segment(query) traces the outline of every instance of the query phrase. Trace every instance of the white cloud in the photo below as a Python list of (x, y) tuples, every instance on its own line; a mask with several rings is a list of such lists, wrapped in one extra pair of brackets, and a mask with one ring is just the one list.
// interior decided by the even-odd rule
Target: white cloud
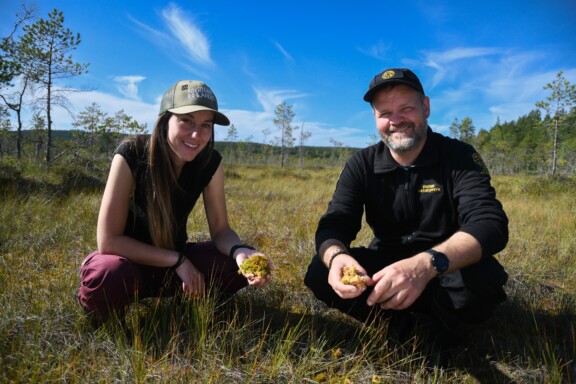
[(273, 42), (276, 47), (282, 54), (285, 58), (291, 62), (294, 62), (294, 60), (292, 56), (284, 49), (282, 45), (275, 41), (273, 41)]
[(188, 14), (183, 13), (181, 9), (176, 4), (170, 3), (167, 8), (162, 11), (162, 15), (165, 21), (166, 25), (181, 45), (195, 62), (205, 65), (212, 65), (212, 61), (210, 55), (210, 44), (204, 33), (195, 24), (190, 21), (193, 18)]
[[(553, 81), (556, 77), (558, 70), (537, 73), (523, 74), (519, 73), (505, 79), (499, 79), (489, 83), (486, 89), (486, 93), (492, 120), (495, 122), (498, 116), (501, 122), (515, 120), (519, 117), (527, 114), (536, 108), (535, 102), (544, 100), (551, 94), (549, 90), (544, 90), (545, 86)], [(564, 71), (564, 77), (573, 84), (576, 79), (576, 68)]]
[[(273, 123), (275, 117), (275, 107), (285, 101), (306, 97), (306, 94), (295, 90), (286, 90), (254, 88), (257, 99), (262, 107), (261, 111), (222, 109), (223, 113), (227, 115), (238, 131), (241, 141), (251, 136), (251, 141), (270, 143), (273, 139), (279, 135), (279, 131)], [(325, 146), (330, 146), (329, 141), (331, 137), (343, 143), (347, 147), (362, 147), (367, 145), (369, 139), (365, 132), (359, 129), (351, 127), (338, 127), (320, 122), (303, 119), (295, 119), (291, 125), (300, 128), (304, 125), (304, 130), (311, 133), (311, 137), (306, 141), (306, 145)], [(227, 133), (227, 127), (216, 127), (216, 140), (223, 140)], [(297, 104), (292, 104), (297, 117)], [(268, 137), (264, 133), (265, 129), (269, 131)], [(294, 136), (298, 137), (299, 131), (295, 131)]]
[[(93, 103), (97, 104), (102, 111), (110, 116), (117, 112), (122, 110), (141, 124), (146, 124), (149, 132), (153, 129), (157, 116), (161, 94), (151, 103), (128, 97), (124, 95), (120, 96), (100, 91), (91, 91), (87, 92), (71, 92), (67, 96), (71, 108), (70, 112), (58, 107), (52, 108), (53, 130), (65, 130), (76, 129), (72, 124), (75, 115), (82, 111)], [(269, 143), (279, 136), (279, 131), (273, 123), (275, 106), (285, 101), (305, 97), (306, 94), (293, 90), (255, 89), (256, 98), (260, 103), (260, 108), (256, 110), (245, 110), (220, 108), (222, 112), (227, 115), (238, 130), (240, 141), (249, 138), (253, 142)], [(331, 146), (330, 139), (334, 139), (348, 147), (365, 147), (370, 141), (367, 132), (351, 126), (336, 126), (313, 120), (296, 118), (292, 125), (299, 128), (304, 124), (304, 130), (311, 133), (311, 137), (306, 141), (306, 145), (319, 146)], [(215, 126), (215, 139), (219, 141), (226, 137), (228, 127)], [(30, 111), (25, 110), (23, 116), (25, 124), (24, 129), (28, 129), (31, 117)], [(299, 116), (297, 104), (292, 104), (295, 109), (296, 115)], [(265, 130), (269, 131), (268, 135), (263, 134)], [(299, 131), (295, 131), (296, 138)]]
[(159, 46), (163, 46), (169, 44), (171, 40), (169, 35), (164, 32), (155, 29), (139, 21), (128, 15), (129, 19), (140, 28), (140, 33), (148, 39), (154, 43)]
[[(227, 115), (238, 130), (241, 140), (251, 136), (253, 141), (263, 142), (272, 140), (277, 133), (273, 121), (275, 117), (275, 110), (276, 106), (287, 100), (304, 97), (306, 95), (295, 90), (267, 89), (254, 87), (253, 89), (262, 110), (258, 111), (222, 109), (222, 112)], [(216, 128), (216, 129), (216, 140), (222, 140), (226, 135), (226, 127)], [(270, 130), (270, 135), (266, 138), (264, 134), (264, 130)]]
[(138, 31), (148, 40), (161, 49), (169, 58), (183, 67), (187, 70), (201, 75), (206, 78), (194, 65), (199, 65), (203, 67), (211, 67), (213, 64), (210, 53), (210, 44), (207, 37), (197, 25), (190, 20), (193, 20), (192, 16), (182, 11), (177, 5), (170, 3), (161, 13), (166, 31), (159, 30), (151, 27), (129, 16), (129, 19), (138, 27)]
[(293, 99), (305, 97), (307, 95), (295, 90), (269, 89), (258, 88), (254, 88), (255, 93), (258, 101), (261, 105), (265, 112), (274, 113), (276, 106), (280, 104), (285, 101)]
[[(67, 95), (67, 97), (74, 109), (70, 112), (77, 114), (93, 103), (97, 104), (101, 110), (111, 116), (120, 110), (124, 110), (126, 114), (132, 117), (141, 124), (147, 124), (148, 130), (152, 129), (156, 119), (158, 111), (158, 103), (151, 104), (137, 100), (124, 98), (98, 91), (92, 91), (88, 92), (74, 92)], [(60, 130), (77, 129), (72, 126), (73, 118), (68, 112), (60, 108), (54, 108), (53, 113), (54, 129)]]
[[(535, 109), (535, 103), (548, 95), (542, 87), (554, 80), (559, 69), (544, 69), (540, 62), (544, 57), (541, 52), (526, 51), (522, 52), (493, 48), (477, 48), (471, 47), (423, 53), (425, 66), (433, 69), (432, 80), (428, 82), (426, 75), (421, 76), (426, 91), (431, 97), (431, 124), (446, 132), (454, 118), (471, 117), (477, 129), (491, 129), (498, 119), (502, 122), (515, 120)], [(576, 78), (576, 69), (567, 69), (564, 76), (573, 83)]]
[(112, 79), (118, 84), (117, 88), (120, 93), (126, 97), (132, 100), (140, 100), (138, 93), (138, 83), (146, 79), (146, 77), (140, 76), (117, 76)]
[[(228, 116), (238, 131), (240, 141), (250, 137), (252, 141), (263, 143), (269, 143), (279, 136), (280, 132), (273, 123), (275, 116), (273, 112), (267, 111), (233, 110), (223, 110), (221, 111)], [(304, 125), (304, 130), (311, 133), (310, 138), (306, 141), (306, 145), (321, 146), (330, 146), (329, 140), (332, 138), (343, 143), (347, 147), (365, 147), (369, 141), (369, 138), (364, 131), (356, 128), (348, 127), (335, 127), (321, 122), (313, 121), (299, 121), (293, 121), (293, 126), (300, 128)], [(215, 131), (215, 140), (223, 140), (227, 134), (227, 127), (216, 126)], [(299, 130), (293, 134), (297, 138), (299, 134)], [(264, 131), (269, 130), (269, 134), (265, 136)]]
[(474, 59), (491, 55), (496, 55), (500, 53), (499, 49), (492, 48), (472, 47), (470, 48), (457, 48), (444, 51), (438, 51), (424, 52), (424, 60), (425, 66), (435, 69), (435, 73), (433, 76), (430, 87), (433, 88), (444, 81), (454, 80), (459, 74), (456, 69), (461, 68), (462, 61), (470, 62), (466, 59)]
[(388, 44), (384, 44), (384, 42), (380, 41), (379, 42), (372, 46), (366, 49), (362, 48), (358, 48), (359, 51), (364, 54), (377, 59), (380, 60), (385, 60), (390, 49), (390, 45)]

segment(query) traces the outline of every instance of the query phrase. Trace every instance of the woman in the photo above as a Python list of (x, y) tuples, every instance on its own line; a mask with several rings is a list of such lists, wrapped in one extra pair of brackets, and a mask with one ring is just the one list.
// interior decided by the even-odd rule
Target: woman
[[(228, 222), (224, 190), (224, 174), (220, 156), (214, 149), (214, 124), (230, 125), (228, 118), (218, 111), (217, 99), (209, 87), (200, 81), (179, 81), (163, 95), (158, 118), (151, 136), (137, 136), (123, 142), (115, 151), (98, 218), (97, 233), (98, 250), (87, 256), (80, 267), (81, 282), (78, 298), (85, 311), (105, 320), (112, 311), (124, 309), (138, 298), (174, 294), (179, 288), (187, 298), (201, 298), (208, 289), (233, 293), (247, 285), (263, 286), (270, 278), (270, 274), (262, 278), (251, 275), (239, 275), (238, 268), (245, 260), (257, 253), (252, 247), (242, 243)], [(201, 194), (212, 241), (201, 243), (187, 243), (186, 220)]]

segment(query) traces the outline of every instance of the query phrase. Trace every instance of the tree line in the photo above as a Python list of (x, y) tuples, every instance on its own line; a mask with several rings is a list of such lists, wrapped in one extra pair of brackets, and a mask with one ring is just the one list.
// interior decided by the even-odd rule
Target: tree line
[(488, 167), (493, 173), (504, 174), (515, 174), (554, 175), (558, 173), (572, 175), (576, 174), (576, 85), (571, 84), (564, 76), (563, 71), (559, 71), (553, 81), (545, 86), (544, 90), (549, 92), (548, 96), (535, 104), (535, 109), (513, 121), (503, 123), (498, 120), (494, 126), (489, 130), (482, 129), (477, 133), (472, 120), (469, 116), (461, 120), (455, 118), (450, 128), (451, 136), (474, 145), (483, 157)]
[[(36, 8), (22, 4), (10, 33), (0, 40), (0, 159), (10, 156), (20, 160), (24, 154), (38, 162), (49, 163), (58, 159), (77, 162), (81, 157), (88, 163), (101, 158), (108, 159), (120, 139), (129, 134), (145, 133), (149, 128), (121, 110), (110, 116), (94, 103), (73, 117), (73, 125), (78, 129), (70, 131), (70, 135), (60, 135), (60, 140), (54, 144), (52, 113), (54, 106), (69, 110), (66, 94), (79, 91), (64, 85), (62, 81), (87, 73), (88, 64), (75, 62), (72, 53), (81, 42), (80, 34), (74, 33), (65, 27), (63, 13), (55, 8), (46, 19), (36, 17)], [(576, 174), (576, 86), (570, 83), (560, 70), (554, 80), (543, 88), (549, 96), (535, 104), (535, 109), (514, 121), (502, 123), (498, 121), (492, 128), (476, 130), (472, 118), (454, 119), (450, 127), (450, 135), (473, 145), (481, 154), (491, 172), (502, 174)], [(328, 148), (306, 146), (311, 133), (294, 123), (295, 114), (291, 105), (284, 102), (276, 106), (273, 122), (279, 135), (267, 139), (272, 133), (270, 129), (263, 130), (264, 144), (253, 143), (251, 137), (240, 140), (235, 125), (230, 125), (224, 143), (216, 143), (230, 162), (277, 164), (281, 167), (292, 165), (304, 166), (306, 162), (327, 159), (327, 163), (340, 164), (356, 149), (345, 147), (343, 143), (332, 138)], [(32, 112), (32, 119), (27, 125), (23, 120), (23, 112), (27, 109)], [(375, 133), (369, 139), (374, 143), (380, 139)]]

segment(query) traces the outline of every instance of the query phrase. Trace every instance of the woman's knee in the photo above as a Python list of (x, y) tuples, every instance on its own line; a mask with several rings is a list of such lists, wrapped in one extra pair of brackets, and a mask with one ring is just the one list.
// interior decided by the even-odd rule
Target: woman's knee
[(93, 253), (86, 258), (80, 270), (80, 288), (78, 296), (80, 303), (88, 312), (100, 315), (106, 315), (112, 310), (121, 309), (128, 305), (133, 301), (139, 285), (139, 273), (134, 264), (125, 258), (115, 255), (109, 255), (97, 253)]

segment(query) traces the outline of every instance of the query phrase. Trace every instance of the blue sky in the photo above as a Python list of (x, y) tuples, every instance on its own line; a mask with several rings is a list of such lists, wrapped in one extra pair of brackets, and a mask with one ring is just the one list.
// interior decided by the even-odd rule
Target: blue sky
[[(45, 18), (54, 7), (64, 12), (66, 27), (81, 34), (82, 42), (73, 55), (77, 62), (90, 64), (88, 74), (65, 83), (74, 87), (94, 89), (90, 92), (68, 94), (72, 111), (77, 114), (94, 101), (110, 115), (121, 109), (152, 129), (162, 93), (179, 79), (197, 79), (205, 81), (216, 93), (221, 109), (237, 128), (241, 140), (268, 142), (280, 134), (273, 124), (275, 106), (285, 101), (292, 106), (296, 115), (293, 123), (312, 134), (306, 144), (330, 146), (334, 140), (348, 147), (362, 147), (372, 142), (375, 129), (370, 107), (362, 98), (371, 78), (383, 69), (391, 67), (409, 67), (419, 76), (431, 101), (430, 126), (445, 135), (454, 118), (471, 117), (477, 129), (490, 129), (499, 117), (501, 122), (514, 120), (535, 108), (534, 103), (548, 96), (543, 86), (553, 81), (559, 69), (572, 84), (576, 83), (576, 4), (575, 0), (473, 1), (406, 0), (402, 1), (247, 1), (96, 1), (56, 0), (40, 2), (38, 16)], [(0, 35), (5, 36), (12, 26), (19, 1), (0, 0)], [(65, 110), (55, 109), (54, 129), (70, 129), (71, 116)], [(224, 140), (228, 128), (216, 126), (216, 140)]]

